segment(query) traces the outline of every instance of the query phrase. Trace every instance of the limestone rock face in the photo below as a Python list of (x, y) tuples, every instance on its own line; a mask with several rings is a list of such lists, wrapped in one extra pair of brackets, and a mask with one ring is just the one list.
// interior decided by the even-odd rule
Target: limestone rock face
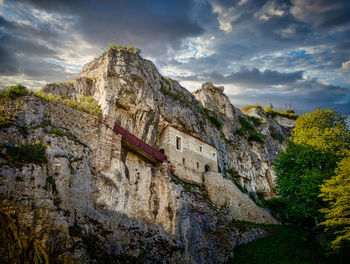
[[(250, 197), (256, 198), (257, 193), (268, 198), (273, 196), (274, 177), (271, 166), (277, 152), (286, 146), (278, 140), (289, 135), (291, 126), (288, 122), (269, 118), (258, 112), (249, 114), (263, 120), (262, 124), (253, 128), (267, 137), (263, 143), (249, 141), (236, 131), (241, 127), (240, 117), (248, 118), (231, 104), (222, 87), (217, 87), (207, 82), (197, 91), (192, 94), (175, 81), (160, 75), (153, 63), (127, 51), (109, 49), (107, 54), (87, 64), (72, 84), (51, 84), (44, 88), (44, 92), (75, 98), (80, 95), (93, 96), (103, 108), (103, 117), (96, 117), (57, 103), (51, 102), (32, 96), (21, 99), (23, 110), (18, 116), (15, 123), (0, 128), (0, 218), (2, 242), (0, 246), (0, 260), (22, 263), (43, 263), (53, 261), (68, 263), (222, 263), (231, 255), (235, 246), (249, 242), (266, 234), (265, 229), (249, 227), (241, 229), (231, 220), (236, 219), (261, 223), (278, 223), (268, 212), (258, 207)], [(216, 147), (220, 174), (205, 174), (203, 185), (189, 184), (173, 175), (168, 161), (155, 167), (121, 146), (121, 138), (110, 129), (116, 123), (156, 149), (162, 132), (169, 124)], [(44, 164), (23, 163), (14, 165), (7, 158), (7, 147), (16, 144), (32, 143), (37, 141), (47, 145), (48, 162)], [(241, 192), (235, 185), (234, 180), (247, 189), (250, 196)], [(28, 132), (23, 133), (24, 126)]]
[[(234, 178), (254, 196), (259, 193), (268, 198), (274, 196), (272, 191), (274, 178), (270, 163), (276, 158), (278, 152), (286, 146), (275, 138), (282, 139), (290, 135), (290, 130), (293, 126), (294, 121), (283, 120), (279, 117), (275, 119), (269, 118), (260, 113), (258, 117), (264, 122), (255, 129), (267, 137), (264, 143), (249, 142), (235, 132), (241, 127), (237, 116), (244, 116), (239, 109), (233, 106), (224, 92), (223, 87), (216, 87), (210, 83), (203, 84), (201, 88), (192, 94), (180, 86), (178, 82), (161, 76), (152, 62), (142, 59), (136, 54), (110, 49), (106, 55), (85, 65), (75, 82), (76, 92), (86, 95), (93, 95), (103, 108), (104, 114), (138, 137), (154, 147), (158, 147), (158, 139), (166, 125), (170, 124), (200, 138), (216, 147), (218, 151), (218, 163), (221, 171), (228, 177)], [(208, 120), (208, 111), (215, 114), (222, 122), (223, 126), (219, 129), (211, 124)], [(83, 85), (86, 89), (80, 89)], [(253, 116), (258, 114), (248, 114)]]
[[(233, 223), (230, 212), (211, 203), (205, 189), (200, 186), (182, 183), (170, 173), (170, 165), (166, 162), (157, 166), (152, 166), (135, 155), (119, 146), (120, 156), (109, 154), (108, 145), (114, 152), (118, 147), (108, 142), (108, 132), (104, 131), (101, 119), (66, 106), (33, 97), (25, 98), (20, 102), (24, 110), (17, 118), (16, 123), (1, 128), (0, 133), (1, 144), (0, 175), (0, 219), (1, 231), (0, 258), (1, 262), (28, 263), (153, 263), (204, 263), (223, 262), (232, 254), (232, 250), (235, 246), (249, 242), (266, 234), (266, 230), (250, 227), (242, 230)], [(46, 145), (48, 162), (43, 164), (25, 163), (12, 163), (7, 157), (8, 146), (33, 143), (40, 142)], [(100, 149), (104, 150), (102, 157), (98, 157)], [(27, 126), (26, 134), (20, 128)]]

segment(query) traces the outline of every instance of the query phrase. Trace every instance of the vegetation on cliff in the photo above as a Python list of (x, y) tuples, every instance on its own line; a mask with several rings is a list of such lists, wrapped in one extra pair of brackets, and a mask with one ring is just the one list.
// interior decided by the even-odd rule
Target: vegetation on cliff
[(266, 116), (273, 117), (280, 116), (292, 119), (296, 119), (298, 118), (298, 114), (295, 113), (294, 110), (290, 109), (283, 110), (281, 109), (276, 110), (271, 104), (269, 107), (262, 107), (262, 106), (258, 104), (253, 104), (255, 105), (248, 105), (243, 107), (242, 110), (244, 112), (249, 111), (249, 110), (254, 108), (258, 109), (263, 112)]
[(48, 100), (64, 104), (87, 113), (98, 116), (102, 114), (102, 109), (94, 99), (92, 96), (88, 96), (80, 95), (78, 96), (77, 100), (76, 100), (72, 98), (65, 98), (56, 94), (52, 94), (44, 93), (42, 89), (36, 93), (36, 95), (47, 100)]

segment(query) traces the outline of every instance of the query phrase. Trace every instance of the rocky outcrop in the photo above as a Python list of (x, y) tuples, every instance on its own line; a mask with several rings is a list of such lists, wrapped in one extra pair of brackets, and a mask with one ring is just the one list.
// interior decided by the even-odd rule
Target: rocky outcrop
[[(139, 55), (122, 50), (109, 49), (105, 55), (85, 65), (77, 79), (68, 84), (54, 84), (46, 86), (43, 91), (65, 97), (92, 96), (98, 101), (104, 111), (102, 117), (96, 117), (66, 106), (31, 96), (22, 99), (23, 112), (18, 115), (15, 123), (0, 128), (1, 145), (0, 174), (0, 219), (2, 243), (0, 247), (0, 259), (5, 261), (45, 263), (54, 261), (68, 263), (80, 262), (103, 263), (154, 263), (222, 263), (232, 254), (232, 248), (265, 235), (266, 230), (256, 227), (241, 228), (235, 224), (234, 219), (252, 221), (258, 223), (277, 223), (266, 211), (257, 207), (255, 203), (235, 186), (234, 182), (240, 183), (254, 199), (258, 193), (271, 198), (274, 179), (271, 164), (278, 151), (284, 148), (277, 135), (283, 138), (291, 132), (289, 127), (256, 111), (255, 116), (264, 122), (260, 125), (254, 125), (254, 129), (267, 137), (263, 143), (249, 141), (237, 132), (241, 125), (239, 119), (245, 116), (238, 109), (231, 105), (222, 87), (216, 87), (210, 83), (205, 83), (202, 88), (192, 94), (175, 81), (160, 75), (152, 62), (142, 59)], [(186, 183), (171, 173), (171, 165), (166, 162), (155, 167), (121, 146), (120, 137), (111, 130), (115, 122), (153, 147), (158, 148), (159, 138), (165, 127), (170, 124), (215, 146), (218, 151), (219, 174), (206, 174), (203, 185)], [(8, 146), (39, 141), (47, 146), (48, 163), (42, 164), (26, 163), (14, 165), (7, 157)]]
[[(178, 82), (161, 76), (152, 62), (142, 59), (139, 55), (122, 50), (109, 49), (106, 55), (85, 65), (75, 83), (76, 90), (73, 96), (77, 94), (93, 95), (102, 107), (105, 116), (109, 116), (120, 125), (138, 137), (154, 147), (158, 147), (158, 138), (165, 127), (170, 124), (188, 132), (215, 146), (218, 151), (218, 161), (220, 169), (226, 176), (234, 179), (255, 197), (257, 192), (266, 198), (273, 197), (273, 185), (274, 177), (271, 165), (277, 154), (285, 145), (278, 140), (289, 136), (293, 121), (281, 122), (279, 116), (276, 120), (260, 114), (259, 118), (263, 120), (263, 124), (254, 129), (266, 136), (264, 143), (248, 142), (247, 139), (237, 134), (237, 129), (241, 126), (237, 116), (244, 116), (239, 109), (234, 107), (224, 93), (223, 87), (216, 87), (210, 83), (206, 83), (197, 91), (192, 94), (180, 86)], [(223, 124), (219, 129), (209, 121), (211, 115), (216, 115)]]
[[(172, 175), (167, 162), (155, 167), (147, 163), (134, 154), (123, 149), (119, 149), (121, 156), (116, 158), (113, 154), (119, 146), (111, 146), (112, 154), (104, 155), (105, 163), (96, 157), (101, 149), (105, 149), (101, 135), (106, 135), (103, 125), (103, 120), (72, 108), (31, 96), (20, 101), (24, 111), (18, 115), (16, 123), (1, 128), (0, 133), (1, 142), (0, 193), (0, 217), (1, 233), (0, 258), (1, 262), (28, 263), (47, 263), (51, 262), (66, 263), (203, 263), (223, 262), (227, 257), (232, 256), (232, 247), (249, 242), (266, 234), (263, 229), (255, 227), (241, 228), (232, 221), (232, 216), (225, 207), (220, 208), (211, 203), (204, 187), (182, 182)], [(27, 163), (12, 163), (7, 157), (8, 146), (15, 144), (30, 144), (40, 142), (46, 145), (48, 162), (43, 164)], [(22, 131), (26, 125), (26, 133)], [(108, 168), (104, 167), (108, 163)]]

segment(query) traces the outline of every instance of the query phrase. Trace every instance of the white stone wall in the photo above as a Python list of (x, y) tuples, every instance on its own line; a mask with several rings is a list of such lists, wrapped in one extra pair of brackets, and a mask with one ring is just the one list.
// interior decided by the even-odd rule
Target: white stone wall
[[(164, 131), (161, 137), (160, 142), (160, 149), (164, 149), (164, 153), (175, 168), (175, 173), (180, 177), (186, 180), (187, 179), (191, 178), (191, 181), (199, 182), (199, 180), (201, 184), (201, 176), (205, 171), (205, 167), (207, 164), (212, 172), (217, 172), (218, 168), (217, 163), (217, 152), (216, 148), (200, 140), (173, 127), (168, 126)], [(181, 147), (179, 151), (176, 147), (176, 137), (179, 137), (181, 140)], [(192, 179), (194, 174), (196, 174), (196, 180)]]

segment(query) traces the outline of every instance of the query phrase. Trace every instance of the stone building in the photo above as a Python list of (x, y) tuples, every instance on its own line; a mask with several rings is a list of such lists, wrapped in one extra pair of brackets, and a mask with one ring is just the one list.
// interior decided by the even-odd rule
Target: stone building
[(198, 183), (202, 183), (202, 179), (203, 173), (208, 171), (217, 172), (218, 168), (217, 161), (217, 151), (215, 147), (209, 144), (204, 141), (174, 127), (169, 125), (165, 129), (162, 134), (159, 141), (160, 151), (166, 155), (173, 166), (174, 171), (176, 175), (185, 180)]

